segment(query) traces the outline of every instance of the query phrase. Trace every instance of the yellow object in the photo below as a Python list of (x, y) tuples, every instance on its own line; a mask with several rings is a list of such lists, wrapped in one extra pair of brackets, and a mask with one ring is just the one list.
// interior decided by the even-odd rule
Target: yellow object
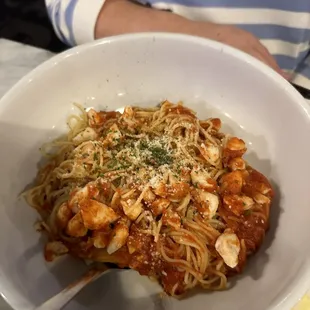
[(292, 310), (310, 310), (310, 292), (304, 296), (299, 302)]

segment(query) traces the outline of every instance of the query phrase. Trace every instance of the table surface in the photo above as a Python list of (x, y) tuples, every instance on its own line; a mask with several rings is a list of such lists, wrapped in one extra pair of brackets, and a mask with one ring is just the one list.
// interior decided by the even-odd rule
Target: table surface
[[(29, 46), (4, 39), (0, 39), (0, 99), (4, 94), (8, 90), (20, 79), (34, 68), (46, 60), (52, 57), (54, 53), (40, 49)], [(294, 309), (295, 310), (310, 310), (310, 291)], [(8, 306), (4, 300), (0, 296), (0, 310), (12, 310), (10, 306)]]

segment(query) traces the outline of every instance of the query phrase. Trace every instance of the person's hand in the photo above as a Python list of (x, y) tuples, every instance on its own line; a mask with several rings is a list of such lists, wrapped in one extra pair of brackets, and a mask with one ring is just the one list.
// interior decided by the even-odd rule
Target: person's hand
[(282, 71), (273, 57), (269, 52), (265, 46), (255, 36), (248, 32), (233, 26), (222, 25), (216, 24), (206, 24), (206, 36), (217, 41), (227, 44), (249, 54), (265, 63), (266, 64), (282, 75), (287, 79), (287, 74)]

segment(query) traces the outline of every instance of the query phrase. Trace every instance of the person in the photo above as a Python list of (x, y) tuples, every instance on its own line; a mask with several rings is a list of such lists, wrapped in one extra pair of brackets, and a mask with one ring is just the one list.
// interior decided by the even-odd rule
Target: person
[(222, 42), (245, 52), (259, 59), (285, 77), (304, 87), (310, 88), (310, 0), (304, 0), (199, 0), (140, 0), (135, 2), (128, 0), (45, 0), (49, 15), (56, 33), (62, 41), (71, 46), (84, 43), (99, 38), (127, 33), (146, 32), (165, 32), (180, 33), (198, 36)]

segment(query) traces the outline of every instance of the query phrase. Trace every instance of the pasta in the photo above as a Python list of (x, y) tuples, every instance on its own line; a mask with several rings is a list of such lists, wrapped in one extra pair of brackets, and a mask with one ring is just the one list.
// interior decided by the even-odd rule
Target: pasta
[(197, 286), (212, 290), (221, 290), (227, 288), (227, 277), (242, 272), (248, 256), (256, 251), (262, 242), (268, 227), (269, 211), (273, 195), (272, 187), (264, 176), (248, 165), (242, 157), (246, 151), (244, 140), (221, 133), (221, 120), (216, 118), (199, 120), (193, 111), (183, 106), (166, 101), (154, 108), (126, 107), (123, 112), (98, 112), (92, 109), (87, 112), (81, 107), (81, 115), (70, 116), (68, 121), (69, 131), (67, 135), (41, 148), (47, 158), (47, 162), (38, 172), (35, 186), (25, 193), (26, 201), (41, 214), (40, 227), (49, 237), (44, 251), (46, 260), (50, 261), (59, 256), (68, 253), (83, 259), (98, 262), (116, 263), (120, 268), (129, 267), (144, 275), (157, 279), (167, 294), (174, 296), (180, 295)]

